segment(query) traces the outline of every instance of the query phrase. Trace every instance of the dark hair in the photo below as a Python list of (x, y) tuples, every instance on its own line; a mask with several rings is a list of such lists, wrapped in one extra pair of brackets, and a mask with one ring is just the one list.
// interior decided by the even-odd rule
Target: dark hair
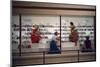
[(57, 35), (58, 33), (59, 32), (55, 32), (54, 35)]
[(86, 40), (90, 39), (89, 38), (89, 36), (86, 36)]
[(71, 25), (73, 25), (73, 22), (70, 22)]

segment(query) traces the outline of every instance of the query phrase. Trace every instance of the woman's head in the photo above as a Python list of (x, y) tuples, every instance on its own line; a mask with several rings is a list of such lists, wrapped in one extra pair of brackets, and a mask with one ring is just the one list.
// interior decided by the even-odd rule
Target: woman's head
[(36, 32), (39, 28), (39, 26), (37, 25), (33, 25), (33, 28)]
[(58, 35), (58, 32), (55, 32), (54, 35)]
[(70, 22), (71, 28), (70, 26), (71, 30), (73, 30), (75, 29), (74, 23), (72, 22)]
[(70, 22), (70, 25), (74, 25), (73, 22)]

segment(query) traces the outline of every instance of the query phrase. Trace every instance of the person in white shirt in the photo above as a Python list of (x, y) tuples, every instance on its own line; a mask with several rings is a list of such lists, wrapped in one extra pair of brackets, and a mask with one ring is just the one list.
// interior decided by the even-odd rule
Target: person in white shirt
[(56, 41), (56, 42), (60, 40), (60, 37), (57, 35), (60, 33), (57, 32), (56, 31), (52, 37), (52, 40)]
[(58, 37), (58, 32), (55, 32), (53, 36), (52, 37), (52, 41), (51, 39), (49, 51), (48, 53), (60, 53), (60, 51), (58, 47), (57, 46), (57, 41), (61, 40), (60, 39), (59, 35)]

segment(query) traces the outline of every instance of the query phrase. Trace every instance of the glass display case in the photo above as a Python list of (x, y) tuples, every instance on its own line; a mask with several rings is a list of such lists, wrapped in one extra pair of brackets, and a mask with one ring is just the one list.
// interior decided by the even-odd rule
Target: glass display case
[[(11, 34), (12, 40), (11, 39), (12, 51), (12, 65), (15, 66), (29, 65), (44, 64), (64, 63), (75, 62), (91, 61), (95, 61), (96, 59), (96, 25), (95, 6), (78, 5), (74, 5), (66, 4), (67, 5), (61, 4), (46, 3), (28, 2), (19, 2), (13, 1), (15, 2), (12, 2), (13, 7), (12, 10), (13, 10), (12, 15), (12, 21), (11, 30), (12, 36)], [(80, 10), (79, 6), (82, 7)], [(48, 5), (46, 8), (45, 5)], [(72, 7), (73, 6), (75, 7)]]

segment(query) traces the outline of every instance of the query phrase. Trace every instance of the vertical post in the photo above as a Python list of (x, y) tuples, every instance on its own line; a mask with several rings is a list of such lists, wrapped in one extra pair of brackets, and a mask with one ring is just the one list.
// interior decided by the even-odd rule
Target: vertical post
[(78, 63), (79, 61), (79, 49), (78, 51)]
[(19, 14), (19, 56), (21, 56), (21, 25), (22, 27), (21, 18), (21, 14)]
[(43, 64), (45, 64), (45, 51), (43, 51)]
[(61, 40), (61, 15), (60, 18), (60, 51), (62, 51)]
[(94, 16), (94, 46), (96, 52), (96, 16)]

